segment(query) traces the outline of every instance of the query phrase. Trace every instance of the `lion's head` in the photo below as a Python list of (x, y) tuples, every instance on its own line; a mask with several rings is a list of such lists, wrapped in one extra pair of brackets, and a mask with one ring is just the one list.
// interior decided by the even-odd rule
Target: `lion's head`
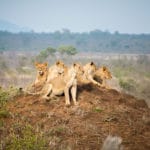
[(111, 79), (112, 77), (112, 76), (109, 70), (106, 66), (105, 66), (101, 67), (101, 68), (97, 70), (97, 75), (98, 75), (103, 79)]
[(82, 66), (80, 64), (76, 63), (74, 63), (73, 66), (75, 70), (78, 75), (83, 75), (84, 71)]
[(56, 70), (59, 74), (63, 74), (66, 68), (65, 64), (61, 61), (59, 59), (58, 62), (57, 60), (55, 64), (56, 66), (55, 70), (56, 68)]
[(94, 72), (95, 74), (95, 72), (97, 68), (94, 62), (89, 62), (91, 63), (87, 63), (84, 67), (84, 70), (86, 74), (92, 75)]
[(41, 63), (35, 62), (35, 66), (37, 70), (39, 76), (42, 76), (46, 74), (48, 69), (48, 64), (46, 63)]

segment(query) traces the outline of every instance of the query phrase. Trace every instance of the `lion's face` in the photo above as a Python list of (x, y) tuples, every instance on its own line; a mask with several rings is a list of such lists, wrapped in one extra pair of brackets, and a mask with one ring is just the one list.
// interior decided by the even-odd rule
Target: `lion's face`
[(107, 67), (104, 66), (100, 68), (100, 72), (102, 77), (106, 79), (111, 79), (112, 77), (112, 76), (110, 72)]
[(73, 66), (76, 71), (78, 75), (83, 75), (84, 71), (82, 66), (80, 64), (76, 63), (74, 63)]
[(64, 73), (64, 72), (66, 68), (65, 64), (61, 61), (57, 61), (56, 64), (56, 71), (60, 74)]
[(86, 64), (84, 67), (85, 72), (89, 74), (91, 74), (95, 73), (96, 69), (97, 69), (95, 63), (93, 62), (89, 62), (91, 63)]
[(35, 65), (36, 68), (39, 75), (42, 76), (46, 73), (48, 68), (48, 64), (46, 63), (40, 63), (36, 62)]

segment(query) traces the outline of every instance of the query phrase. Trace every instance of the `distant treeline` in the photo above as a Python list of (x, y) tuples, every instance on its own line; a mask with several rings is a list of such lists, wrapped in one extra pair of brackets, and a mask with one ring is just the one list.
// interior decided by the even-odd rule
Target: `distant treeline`
[(77, 33), (73, 33), (68, 30), (69, 29), (65, 29), (61, 32), (62, 31), (57, 31), (50, 33), (37, 33), (33, 32), (21, 33), (12, 33), (5, 31), (0, 31), (0, 51), (14, 50), (16, 51), (17, 50), (40, 51), (47, 48), (48, 47), (52, 47), (56, 48), (62, 45), (71, 45), (75, 47), (79, 52), (82, 51), (104, 52), (105, 53), (109, 52), (114, 53), (134, 53), (145, 54), (150, 53), (150, 34), (122, 34), (116, 31), (115, 33), (111, 33), (107, 31), (96, 30), (90, 31), (92, 32)]

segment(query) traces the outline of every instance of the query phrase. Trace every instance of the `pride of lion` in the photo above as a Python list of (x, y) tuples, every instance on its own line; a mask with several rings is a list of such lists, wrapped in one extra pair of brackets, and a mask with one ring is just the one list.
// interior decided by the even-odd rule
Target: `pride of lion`
[(37, 70), (37, 75), (35, 80), (32, 84), (30, 88), (30, 92), (32, 86), (33, 91), (28, 93), (36, 94), (34, 95), (39, 94), (41, 95), (43, 99), (49, 99), (55, 96), (58, 96), (64, 94), (65, 96), (65, 102), (68, 107), (69, 107), (71, 98), (73, 99), (74, 105), (78, 105), (77, 98), (77, 89), (78, 85), (91, 83), (99, 87), (100, 87), (108, 89), (112, 88), (110, 87), (106, 84), (106, 80), (111, 79), (112, 77), (110, 72), (108, 68), (104, 66), (97, 68), (96, 64), (93, 62), (87, 63), (86, 65), (82, 66), (82, 65), (78, 63), (74, 63), (69, 67), (65, 65), (62, 61), (57, 61), (54, 65), (48, 68), (48, 63), (41, 63), (35, 62), (35, 66)]

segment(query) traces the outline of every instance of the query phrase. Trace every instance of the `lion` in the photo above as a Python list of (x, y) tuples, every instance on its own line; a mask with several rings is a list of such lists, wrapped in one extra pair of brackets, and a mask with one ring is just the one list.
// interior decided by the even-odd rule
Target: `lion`
[(41, 90), (46, 82), (48, 74), (48, 63), (47, 62), (43, 63), (41, 63), (35, 62), (35, 66), (37, 70), (37, 73), (36, 78), (34, 82), (34, 83), (31, 84), (31, 87), (35, 88), (33, 89), (37, 91)]
[(59, 76), (58, 76), (52, 80), (47, 83), (45, 87), (46, 94), (44, 94), (43, 98), (48, 99), (51, 97), (56, 96), (58, 96), (64, 94), (65, 96), (65, 102), (68, 107), (70, 104), (70, 96), (69, 92), (71, 92), (72, 100), (73, 98), (74, 105), (77, 105), (77, 99), (76, 101), (77, 91), (77, 84), (78, 76), (82, 74), (83, 74), (83, 69), (80, 64), (75, 63), (69, 68), (66, 67), (63, 74)]
[(61, 61), (59, 60), (57, 61), (56, 62), (53, 66), (51, 66), (48, 71), (47, 84), (49, 82), (60, 75), (64, 73), (64, 71), (66, 68), (65, 64)]
[(101, 67), (95, 71), (94, 75), (94, 79), (102, 84), (101, 85), (101, 86), (107, 89), (108, 89), (112, 88), (110, 87), (106, 84), (106, 80), (112, 79), (112, 76), (109, 70), (106, 66), (103, 66)]
[(89, 62), (91, 63), (86, 63), (88, 64), (84, 65), (83, 69), (84, 67), (84, 73), (80, 78), (80, 83), (83, 84), (94, 83), (92, 84), (99, 86), (97, 87), (101, 87), (109, 89), (111, 88), (106, 84), (106, 80), (111, 79), (112, 77), (110, 72), (107, 67), (104, 66), (100, 68), (97, 68), (94, 62)]
[(42, 63), (44, 64), (36, 62), (35, 65), (35, 66), (37, 70), (37, 75), (34, 83), (33, 83), (27, 87), (25, 91), (29, 94), (35, 95), (39, 95), (40, 90), (42, 92), (43, 89), (46, 83), (52, 80), (58, 76), (62, 74), (63, 74), (64, 70), (66, 67), (62, 61), (57, 61), (54, 65), (48, 68), (48, 64), (46, 63)]
[(94, 85), (101, 86), (101, 84), (95, 80), (94, 79), (95, 73), (97, 69), (97, 68), (94, 62), (89, 62), (91, 63), (87, 63), (87, 64), (83, 66), (84, 74), (81, 76), (80, 76), (79, 80), (81, 84), (84, 84), (93, 83)]

